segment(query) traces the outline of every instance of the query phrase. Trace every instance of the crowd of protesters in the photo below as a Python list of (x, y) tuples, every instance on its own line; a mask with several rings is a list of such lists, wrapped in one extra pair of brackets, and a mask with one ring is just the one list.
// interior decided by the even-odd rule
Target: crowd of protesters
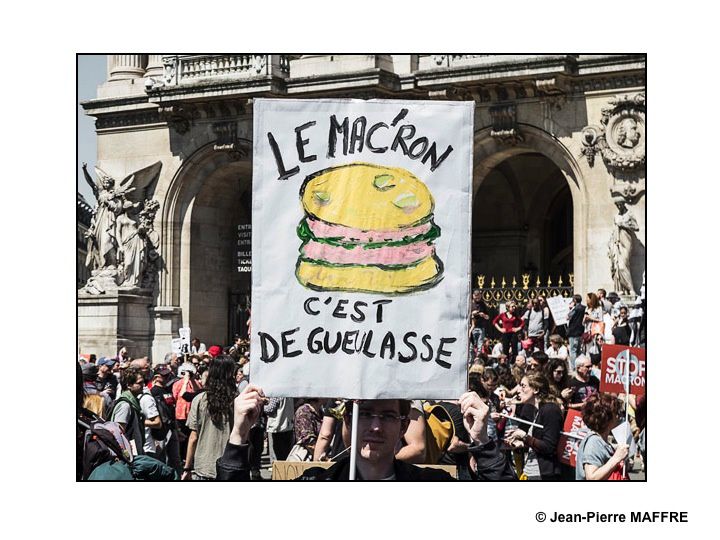
[[(366, 478), (447, 479), (415, 465), (455, 465), (458, 480), (493, 479), (562, 480), (625, 479), (636, 456), (630, 456), (627, 443), (613, 440), (611, 431), (625, 416), (623, 396), (600, 393), (599, 367), (603, 344), (612, 343), (644, 347), (644, 304), (625, 305), (617, 295), (601, 290), (572, 298), (567, 324), (557, 325), (542, 295), (522, 306), (510, 301), (498, 312), (491, 312), (478, 290), (473, 291), (469, 321), (468, 392), (455, 401), (391, 400), (362, 403), (359, 428), (370, 446), (392, 444), (388, 459), (362, 453), (357, 468)], [(160, 359), (132, 358), (125, 347), (114, 357), (81, 358), (78, 364), (78, 479), (91, 479), (95, 456), (88, 457), (87, 443), (97, 434), (90, 426), (116, 424), (121, 431), (119, 452), (143, 457), (163, 479), (202, 480), (229, 479), (261, 480), (261, 457), (266, 450), (271, 460), (334, 461), (338, 465), (326, 473), (313, 469), (304, 479), (334, 479), (346, 476), (349, 457), (348, 427), (353, 404), (342, 399), (298, 398), (267, 398), (249, 379), (249, 341), (237, 335), (233, 344), (208, 346), (195, 336), (185, 354), (169, 353)], [(573, 408), (581, 413), (590, 434), (577, 447), (577, 464), (574, 469), (559, 460), (557, 453), (566, 413)], [(640, 453), (645, 452), (645, 400), (631, 396), (629, 415)]]
[[(645, 468), (645, 397), (628, 396), (628, 417), (639, 452), (637, 456), (628, 456), (629, 445), (624, 441), (613, 441), (610, 431), (625, 419), (625, 396), (600, 392), (601, 361), (603, 344), (616, 344), (645, 348), (645, 302), (640, 297), (630, 305), (623, 302), (617, 294), (600, 289), (586, 294), (585, 301), (577, 294), (570, 299), (566, 324), (556, 325), (545, 298), (540, 296), (528, 302), (522, 309), (514, 302), (507, 302), (500, 313), (492, 315), (479, 290), (472, 291), (471, 310), (469, 377), (470, 388), (486, 399), (491, 411), (491, 432), (493, 437), (512, 453), (518, 475), (524, 480), (625, 479), (635, 460)], [(579, 411), (590, 434), (578, 444), (575, 469), (560, 461), (557, 449), (568, 410)]]

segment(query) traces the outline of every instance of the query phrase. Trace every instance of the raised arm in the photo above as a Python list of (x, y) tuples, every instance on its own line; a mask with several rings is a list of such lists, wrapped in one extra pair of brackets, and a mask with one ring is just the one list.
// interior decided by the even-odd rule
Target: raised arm
[(82, 166), (84, 177), (86, 181), (91, 188), (97, 199), (99, 189), (97, 185), (87, 170), (87, 163), (83, 163)]
[(326, 415), (323, 419), (313, 455), (313, 461), (321, 461), (325, 460), (327, 452), (330, 446), (335, 428), (336, 420), (332, 415)]
[(250, 480), (250, 468), (248, 452), (248, 436), (251, 427), (260, 416), (265, 399), (262, 389), (255, 385), (247, 385), (235, 399), (234, 404), (234, 416), (233, 427), (229, 439), (222, 457), (217, 461), (216, 468), (217, 473), (216, 480)]

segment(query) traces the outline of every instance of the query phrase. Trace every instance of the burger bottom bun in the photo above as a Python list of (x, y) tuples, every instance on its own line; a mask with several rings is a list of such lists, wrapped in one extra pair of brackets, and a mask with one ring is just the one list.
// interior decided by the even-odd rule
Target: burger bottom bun
[(443, 269), (442, 261), (434, 256), (423, 259), (419, 264), (397, 269), (386, 269), (376, 266), (351, 265), (333, 267), (300, 260), (296, 270), (297, 280), (304, 286), (314, 290), (325, 291), (342, 291), (393, 294), (402, 294), (432, 288), (442, 279)]

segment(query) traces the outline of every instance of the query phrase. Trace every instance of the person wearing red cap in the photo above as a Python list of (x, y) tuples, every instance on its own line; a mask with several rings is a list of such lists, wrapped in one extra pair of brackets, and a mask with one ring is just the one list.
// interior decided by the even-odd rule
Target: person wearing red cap
[(216, 358), (218, 355), (222, 354), (222, 349), (221, 347), (217, 345), (212, 345), (214, 346), (209, 347), (208, 352), (212, 358)]

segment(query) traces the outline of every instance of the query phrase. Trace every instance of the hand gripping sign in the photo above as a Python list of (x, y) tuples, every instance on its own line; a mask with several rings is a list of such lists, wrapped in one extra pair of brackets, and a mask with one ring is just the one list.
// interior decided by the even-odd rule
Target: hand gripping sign
[(467, 313), (469, 308), (473, 103), (376, 100), (284, 100), (256, 99), (254, 105), (252, 327), (250, 378), (272, 396), (336, 396), (359, 399), (390, 398), (457, 398), (465, 389), (467, 350)]
[(625, 375), (629, 372), (629, 394), (640, 395), (645, 394), (646, 376), (646, 349), (617, 345), (604, 344), (602, 348), (602, 355), (600, 392), (625, 393), (626, 383)]

